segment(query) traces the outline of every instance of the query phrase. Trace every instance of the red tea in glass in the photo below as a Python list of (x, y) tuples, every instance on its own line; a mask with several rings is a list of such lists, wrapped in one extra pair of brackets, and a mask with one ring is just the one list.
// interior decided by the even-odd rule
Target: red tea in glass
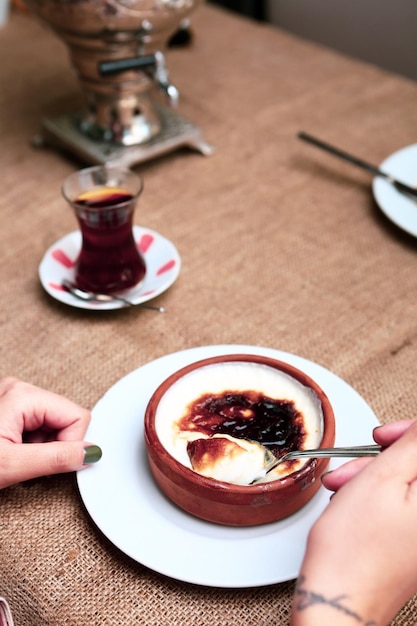
[(63, 195), (73, 208), (77, 217), (82, 235), (82, 245), (76, 265), (75, 283), (82, 289), (100, 293), (111, 293), (125, 290), (139, 284), (144, 278), (146, 271), (145, 262), (135, 243), (132, 230), (133, 215), (137, 199), (142, 190), (142, 180), (131, 171), (103, 166), (96, 166), (75, 173), (68, 177), (63, 186)]

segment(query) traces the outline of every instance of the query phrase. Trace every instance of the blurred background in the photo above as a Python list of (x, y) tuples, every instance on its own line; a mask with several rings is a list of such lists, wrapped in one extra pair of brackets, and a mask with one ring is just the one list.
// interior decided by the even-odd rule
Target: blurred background
[(288, 31), (388, 70), (396, 72), (415, 80), (417, 79), (417, 0), (353, 0), (338, 2), (334, 0), (209, 0), (213, 3), (260, 21), (268, 21)]
[[(417, 0), (352, 0), (340, 2), (333, 0), (207, 0), (208, 2), (261, 22), (268, 22), (290, 32), (348, 55), (412, 79), (417, 81)], [(24, 11), (24, 0), (0, 0), (0, 25), (6, 21), (9, 5)]]

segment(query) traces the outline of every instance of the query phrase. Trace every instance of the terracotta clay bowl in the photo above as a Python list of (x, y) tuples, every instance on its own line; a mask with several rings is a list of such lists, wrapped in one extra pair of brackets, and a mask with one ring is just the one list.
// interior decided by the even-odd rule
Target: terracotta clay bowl
[[(147, 406), (145, 414), (145, 440), (150, 468), (155, 481), (164, 494), (175, 504), (192, 515), (211, 522), (232, 526), (252, 526), (280, 520), (291, 515), (308, 503), (321, 486), (320, 478), (328, 466), (329, 458), (311, 459), (300, 469), (286, 476), (269, 482), (250, 485), (237, 485), (201, 475), (174, 458), (162, 444), (156, 429), (155, 417), (162, 398), (179, 381), (196, 370), (213, 364), (230, 363), (245, 363), (265, 365), (283, 372), (314, 392), (321, 406), (322, 416), (322, 437), (318, 447), (333, 447), (335, 439), (335, 420), (332, 407), (325, 393), (311, 377), (287, 363), (267, 357), (247, 354), (236, 354), (209, 358), (191, 364), (177, 371), (166, 379), (154, 392)], [(192, 384), (188, 392), (190, 403), (194, 398)]]

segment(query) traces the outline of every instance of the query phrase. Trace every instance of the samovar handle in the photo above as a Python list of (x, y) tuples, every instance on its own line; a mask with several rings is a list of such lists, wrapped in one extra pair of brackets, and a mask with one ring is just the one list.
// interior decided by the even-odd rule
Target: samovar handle
[(160, 50), (153, 54), (140, 56), (132, 58), (128, 58), (103, 61), (99, 62), (98, 69), (101, 76), (108, 76), (131, 70), (138, 69), (152, 73), (152, 77), (158, 86), (167, 96), (172, 106), (177, 106), (179, 98), (179, 93), (177, 89), (169, 80), (164, 55)]

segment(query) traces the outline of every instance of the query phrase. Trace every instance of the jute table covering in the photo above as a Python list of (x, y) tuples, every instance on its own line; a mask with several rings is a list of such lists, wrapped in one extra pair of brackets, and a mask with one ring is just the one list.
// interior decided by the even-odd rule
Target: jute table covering
[[(83, 164), (57, 151), (31, 148), (30, 139), (38, 132), (42, 116), (79, 107), (83, 99), (62, 43), (30, 15), (14, 13), (0, 32), (0, 162), (1, 166), (0, 291), (1, 375), (11, 374), (63, 394), (91, 408), (120, 377), (157, 357), (190, 347), (215, 344), (251, 344), (285, 350), (321, 364), (345, 380), (369, 403), (381, 422), (416, 416), (417, 242), (388, 221), (373, 202), (370, 176), (295, 139), (301, 128), (376, 163), (417, 139), (417, 84), (298, 39), (272, 27), (256, 24), (206, 5), (193, 14), (193, 46), (168, 52), (170, 76), (181, 92), (181, 113), (200, 126), (206, 139), (217, 148), (210, 158), (185, 149), (133, 168), (143, 176), (145, 188), (134, 219), (173, 240), (184, 263), (178, 281), (157, 300), (168, 310), (164, 315), (136, 309), (96, 314), (62, 305), (45, 294), (37, 278), (38, 265), (48, 246), (77, 226), (59, 192), (63, 179)], [(41, 479), (4, 490), (0, 495), (0, 594), (10, 602), (16, 626), (213, 625), (287, 625), (294, 581), (253, 589), (216, 589), (179, 582), (151, 571), (119, 552), (92, 523), (82, 505), (72, 474)], [(397, 626), (415, 624), (417, 602), (414, 598), (392, 622)]]

